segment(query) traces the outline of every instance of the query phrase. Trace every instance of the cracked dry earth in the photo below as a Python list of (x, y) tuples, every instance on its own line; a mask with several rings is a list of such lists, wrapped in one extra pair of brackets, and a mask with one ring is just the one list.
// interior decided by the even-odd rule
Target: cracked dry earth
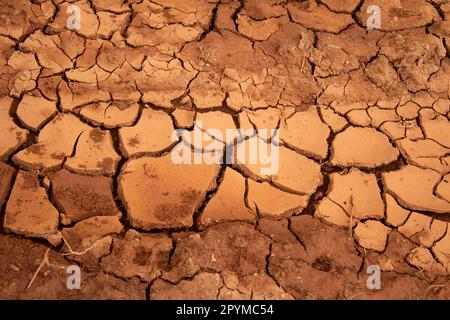
[[(86, 0), (65, 2), (58, 0), (3, 0), (0, 9), (0, 203), (1, 209), (0, 260), (0, 297), (6, 299), (351, 299), (450, 299), (450, 0), (384, 0), (311, 0), (301, 1), (279, 0)], [(280, 129), (280, 169), (277, 175), (261, 176), (258, 165), (174, 165), (169, 154), (175, 146), (170, 134), (179, 127), (192, 130), (194, 120), (202, 120), (204, 128)], [(82, 268), (81, 290), (66, 289), (66, 267), (75, 263)], [(367, 7), (373, 3), (381, 7), (381, 30), (366, 31)], [(368, 290), (366, 267), (376, 264), (382, 269), (381, 290)], [(66, 29), (67, 7), (73, 3), (81, 9), (81, 28), (73, 31)], [(49, 248), (48, 263), (35, 273)]]

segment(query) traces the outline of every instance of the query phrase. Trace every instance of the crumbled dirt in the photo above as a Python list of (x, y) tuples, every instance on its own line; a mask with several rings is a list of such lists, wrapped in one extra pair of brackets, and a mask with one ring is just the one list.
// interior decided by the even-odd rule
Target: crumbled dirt
[[(363, 1), (311, 0), (304, 1), (242, 0), (127, 0), (101, 1), (4, 0), (0, 10), (0, 225), (0, 299), (450, 299), (450, 2), (446, 0)], [(176, 141), (174, 129), (194, 130), (194, 121), (202, 121), (202, 130), (216, 130), (208, 136), (222, 147), (227, 129), (279, 129), (279, 171), (265, 175), (262, 163), (198, 164), (194, 152), (186, 155), (194, 164), (174, 164), (170, 155), (181, 146), (205, 150), (205, 141)], [(250, 140), (267, 147), (272, 137), (248, 136), (234, 145), (229, 156), (237, 159)], [(367, 30), (368, 6), (375, 4), (381, 8), (381, 29)], [(81, 289), (68, 290), (66, 267), (81, 266)], [(368, 267), (375, 265), (381, 270), (381, 290), (367, 288)], [(81, 16), (80, 29), (67, 29), (68, 6), (77, 5)]]

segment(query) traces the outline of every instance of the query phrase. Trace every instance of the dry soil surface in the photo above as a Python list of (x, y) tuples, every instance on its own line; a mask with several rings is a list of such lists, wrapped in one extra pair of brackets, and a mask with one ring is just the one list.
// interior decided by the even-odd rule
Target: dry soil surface
[[(450, 0), (365, 0), (239, 0), (3, 0), (0, 6), (0, 299), (18, 299), (407, 299), (450, 299)], [(170, 137), (174, 129), (192, 130), (194, 121), (199, 119), (207, 129), (280, 129), (280, 171), (274, 175), (261, 175), (258, 165), (208, 164), (174, 165), (170, 155), (176, 144)], [(82, 269), (80, 290), (68, 290), (66, 267), (75, 263)], [(381, 8), (381, 29), (367, 31), (367, 6), (375, 4)], [(368, 290), (366, 269), (377, 264), (381, 270), (381, 290)], [(80, 8), (80, 29), (69, 30), (66, 24), (71, 14), (70, 4)]]

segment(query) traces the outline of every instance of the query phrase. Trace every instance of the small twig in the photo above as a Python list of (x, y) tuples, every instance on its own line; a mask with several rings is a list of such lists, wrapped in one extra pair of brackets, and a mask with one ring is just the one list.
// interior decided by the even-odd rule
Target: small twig
[(64, 253), (63, 256), (72, 255), (83, 255), (89, 252), (95, 246), (98, 241), (98, 240), (96, 241), (90, 246), (84, 250), (79, 252), (78, 251), (74, 251), (70, 245), (61, 233), (60, 234), (62, 239), (68, 248), (69, 252), (68, 253)]
[(441, 288), (446, 286), (445, 284), (441, 284), (439, 285), (432, 285), (428, 287), (425, 291), (426, 292), (427, 292), (432, 289), (437, 288)]
[(52, 264), (49, 260), (49, 256), (50, 248), (48, 248), (44, 255), (44, 256), (39, 266), (35, 272), (26, 289), (27, 290), (31, 287), (37, 276), (43, 267), (46, 266), (52, 267), (54, 268), (65, 269), (66, 267), (58, 265)]
[[(49, 260), (49, 256), (50, 248), (48, 248), (44, 255), (44, 256), (40, 264), (35, 272), (26, 289), (27, 290), (31, 287), (37, 276), (43, 267), (47, 266), (55, 268), (64, 269), (66, 268), (63, 266), (52, 264)], [(69, 253), (64, 253), (63, 256), (72, 255), (83, 255), (90, 251), (96, 244), (98, 240), (96, 241), (90, 246), (86, 249), (80, 252), (74, 251), (70, 245), (64, 237), (60, 231), (60, 233), (61, 237), (68, 248), (69, 249)]]
[(43, 266), (48, 264), (48, 256), (50, 249), (51, 248), (48, 248), (39, 266), (35, 272), (26, 289), (27, 290), (30, 288), (36, 278)]

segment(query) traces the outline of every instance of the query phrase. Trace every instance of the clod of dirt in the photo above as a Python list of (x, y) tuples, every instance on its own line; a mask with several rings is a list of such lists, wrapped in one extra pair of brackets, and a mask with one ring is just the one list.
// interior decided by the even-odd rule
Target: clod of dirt
[(381, 252), (385, 249), (386, 244), (388, 235), (390, 228), (387, 227), (382, 223), (378, 221), (368, 220), (364, 222), (359, 222), (354, 230), (355, 238), (358, 242), (360, 246), (367, 249), (376, 251)]
[(396, 110), (397, 114), (403, 119), (410, 120), (412, 120), (418, 117), (419, 115), (420, 106), (413, 102), (409, 102), (405, 104), (397, 107)]
[(217, 191), (213, 198), (208, 202), (201, 215), (200, 222), (203, 225), (207, 225), (220, 222), (233, 220), (242, 221), (248, 221), (252, 222), (255, 221), (256, 216), (251, 210), (246, 207), (245, 200), (245, 178), (233, 169), (226, 167), (223, 180), (219, 186)]
[(331, 129), (334, 133), (342, 131), (344, 128), (348, 123), (348, 121), (343, 117), (334, 111), (331, 107), (321, 106), (320, 107), (320, 112), (322, 116), (323, 120)]
[[(320, 171), (320, 165), (316, 162), (283, 146), (276, 146), (275, 143), (268, 143), (259, 137), (255, 136), (241, 142), (236, 145), (237, 161), (237, 167), (241, 169), (246, 175), (251, 177), (256, 180), (272, 181), (274, 185), (283, 190), (304, 195), (314, 193), (317, 188), (322, 182), (322, 175)], [(274, 163), (262, 163), (261, 159), (257, 163), (253, 163), (249, 160), (251, 153), (250, 147), (255, 145), (255, 139), (261, 154), (264, 149), (263, 154)], [(270, 171), (271, 166), (276, 169), (274, 173), (264, 175), (264, 170)], [(248, 155), (245, 160), (243, 156), (239, 156), (239, 152), (245, 148), (245, 153), (242, 155)], [(273, 148), (277, 148), (276, 152)]]
[(8, 97), (4, 97), (0, 99), (0, 158), (4, 159), (7, 157), (18, 148), (26, 141), (27, 135), (27, 130), (22, 129), (17, 126), (10, 117), (9, 113), (13, 100)]
[(101, 102), (89, 104), (83, 107), (80, 112), (80, 115), (93, 124), (97, 126), (104, 126), (107, 128), (113, 128), (133, 125), (137, 118), (139, 111), (139, 106), (137, 103), (128, 101), (115, 101), (113, 102)]
[[(387, 110), (382, 108), (378, 106), (372, 106), (367, 109), (367, 113), (370, 119), (370, 122), (371, 126), (378, 128), (384, 123), (389, 121), (396, 122), (400, 122), (401, 124), (402, 119), (400, 115), (397, 113), (397, 110)], [(406, 118), (403, 118), (403, 121), (411, 121)], [(419, 136), (422, 136), (421, 132)], [(409, 132), (406, 134), (409, 135)], [(421, 130), (416, 130), (419, 131)]]
[(25, 53), (18, 51), (14, 51), (14, 53), (9, 57), (8, 64), (14, 71), (14, 76), (11, 77), (8, 84), (8, 88), (11, 95), (17, 98), (23, 93), (33, 90), (36, 86), (36, 80), (41, 70), (41, 68), (37, 62), (34, 53)]
[(60, 98), (61, 108), (66, 111), (71, 111), (78, 107), (92, 103), (99, 102), (110, 102), (110, 93), (104, 90), (100, 90), (96, 85), (76, 82), (72, 82), (66, 83), (65, 81), (61, 81), (58, 86), (58, 94)]
[(310, 195), (299, 195), (283, 191), (273, 186), (266, 182), (259, 183), (249, 178), (248, 183), (248, 204), (253, 211), (267, 217), (277, 217), (288, 216), (302, 211), (307, 206)]
[(407, 165), (396, 171), (388, 172), (382, 174), (383, 179), (383, 183), (387, 192), (394, 196), (401, 205), (412, 210), (429, 211), (440, 213), (446, 213), (450, 212), (450, 202), (435, 196), (433, 191), (436, 183), (440, 178), (440, 174), (435, 171), (428, 169), (423, 169), (413, 165)]
[(281, 122), (280, 133), (280, 140), (299, 151), (301, 153), (305, 153), (321, 159), (323, 159), (327, 156), (328, 150), (328, 146), (327, 139), (330, 133), (330, 130), (328, 126), (322, 122), (315, 108), (311, 106), (306, 112), (298, 112), (284, 122), (284, 121)]
[(174, 118), (175, 126), (178, 128), (190, 128), (193, 126), (195, 117), (196, 116), (195, 111), (189, 110), (177, 109), (171, 114)]
[(18, 106), (17, 111), (17, 115), (23, 124), (27, 126), (31, 130), (36, 131), (43, 123), (57, 112), (56, 102), (48, 100), (43, 97), (29, 95), (25, 95)]
[(36, 172), (31, 172), (19, 171), (17, 175), (16, 180), (6, 207), (4, 223), (4, 227), (7, 231), (31, 237), (37, 237), (47, 239), (51, 244), (56, 245), (60, 243), (61, 239), (57, 234), (59, 221), (59, 213), (49, 200), (45, 189), (40, 187), (40, 183)]
[(100, 176), (96, 177), (86, 176), (75, 174), (64, 169), (55, 173), (50, 176), (52, 197), (59, 208), (61, 209), (62, 223), (67, 224), (95, 216), (122, 216), (116, 206), (112, 192), (112, 179), (107, 177)]
[(280, 119), (282, 115), (282, 110), (277, 108), (269, 108), (267, 109), (261, 109), (254, 111), (242, 111), (247, 115), (250, 122), (258, 129), (277, 129)]
[(315, 212), (315, 216), (319, 217), (337, 225), (349, 226), (352, 218), (362, 219), (369, 218), (380, 218), (384, 217), (384, 203), (382, 199), (375, 175), (364, 173), (356, 169), (351, 169), (349, 173), (344, 174), (334, 173), (330, 175), (330, 189), (325, 198), (321, 200)]
[(96, 65), (88, 69), (80, 68), (72, 69), (66, 72), (66, 77), (71, 81), (75, 81), (81, 83), (86, 83), (94, 85), (98, 82), (107, 80), (110, 74)]
[(95, 128), (83, 132), (78, 139), (74, 156), (67, 159), (64, 165), (67, 168), (73, 171), (86, 174), (103, 175), (114, 175), (117, 165), (121, 158), (116, 152), (114, 148), (112, 138), (109, 132), (101, 129)]
[(385, 194), (386, 204), (386, 222), (390, 225), (397, 227), (403, 225), (409, 216), (411, 212), (410, 210), (405, 209), (398, 204), (394, 197), (393, 197), (389, 194)]
[(375, 129), (369, 128), (350, 127), (337, 134), (332, 143), (333, 152), (332, 153), (331, 164), (339, 166), (354, 166), (359, 167), (372, 168), (387, 164), (396, 160), (399, 154), (398, 150), (392, 146), (386, 136)]
[(125, 27), (131, 13), (126, 13), (120, 14), (104, 11), (97, 12), (100, 25), (97, 31), (97, 34), (102, 37), (109, 38), (114, 32), (122, 30)]
[(193, 222), (193, 214), (201, 205), (207, 192), (215, 187), (215, 180), (219, 170), (219, 165), (197, 164), (175, 164), (172, 160), (170, 154), (156, 158), (145, 157), (128, 161), (123, 168), (119, 180), (119, 192), (127, 210), (130, 223), (135, 227), (144, 229), (161, 228), (173, 228), (191, 226)]
[(83, 123), (75, 116), (71, 114), (61, 114), (57, 116), (40, 131), (37, 139), (37, 143), (15, 154), (12, 160), (18, 165), (26, 169), (52, 169), (58, 167), (64, 162), (65, 158), (71, 155), (74, 147), (78, 138), (83, 131), (90, 129), (90, 127)]
[(357, 126), (369, 127), (371, 124), (371, 120), (367, 111), (365, 110), (352, 110), (347, 113), (347, 117), (348, 117), (350, 123)]
[[(201, 128), (206, 134), (218, 141), (225, 142), (229, 142), (225, 140), (227, 137), (226, 130), (235, 130), (236, 128), (235, 124), (231, 115), (228, 114), (221, 111), (213, 111), (205, 113), (197, 113), (196, 120), (198, 122), (201, 122)], [(203, 147), (194, 144), (195, 148)], [(200, 123), (198, 123), (197, 126), (200, 126)]]
[(426, 137), (435, 141), (447, 148), (450, 148), (450, 124), (449, 120), (445, 117), (429, 109), (425, 109), (420, 111), (420, 121)]
[(405, 138), (397, 141), (396, 144), (403, 156), (407, 159), (408, 163), (416, 165), (420, 167), (432, 169), (444, 173), (450, 171), (450, 155), (448, 155), (450, 149), (446, 148), (435, 141), (429, 139), (415, 140)]
[(169, 258), (172, 248), (172, 241), (167, 235), (161, 234), (145, 234), (139, 233), (134, 230), (130, 230), (126, 234), (124, 239), (115, 238), (113, 242), (111, 254), (102, 259), (101, 266), (107, 272), (113, 274), (118, 277), (125, 278), (137, 277), (141, 280), (147, 282), (153, 281), (161, 275), (162, 270), (167, 269)]
[[(138, 123), (132, 127), (127, 127), (119, 129), (120, 137), (121, 150), (128, 156), (150, 152), (156, 153), (161, 151), (168, 147), (174, 143), (171, 139), (172, 132), (174, 131), (172, 120), (169, 115), (162, 111), (157, 111), (149, 109), (144, 109)], [(153, 132), (158, 132), (158, 134), (149, 134), (150, 129)]]
[(428, 216), (414, 212), (412, 212), (404, 224), (398, 228), (399, 232), (412, 241), (422, 245), (422, 246), (430, 248), (436, 241), (442, 238), (445, 234), (447, 230), (447, 224), (449, 223), (443, 221), (434, 219)]

